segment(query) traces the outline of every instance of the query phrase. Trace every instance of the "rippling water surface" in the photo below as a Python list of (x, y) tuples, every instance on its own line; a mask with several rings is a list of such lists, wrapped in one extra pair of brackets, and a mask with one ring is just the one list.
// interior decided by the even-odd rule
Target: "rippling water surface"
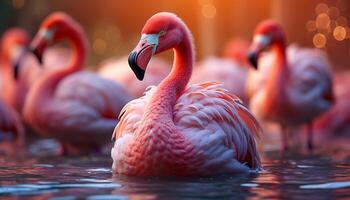
[(331, 151), (312, 153), (291, 153), (287, 155), (282, 155), (276, 151), (266, 153), (263, 160), (264, 171), (257, 174), (246, 174), (208, 178), (177, 179), (143, 178), (133, 178), (122, 176), (113, 176), (110, 169), (111, 159), (107, 156), (81, 157), (66, 157), (50, 156), (26, 159), (0, 158), (0, 199), (59, 199), (63, 200), (84, 198), (91, 199), (211, 199), (289, 199), (329, 199), (333, 198), (350, 199), (350, 158), (348, 150), (340, 149)]

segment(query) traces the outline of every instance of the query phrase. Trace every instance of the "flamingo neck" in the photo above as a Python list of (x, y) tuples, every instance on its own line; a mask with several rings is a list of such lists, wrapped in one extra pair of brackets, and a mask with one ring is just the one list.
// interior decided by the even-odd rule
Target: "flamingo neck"
[(272, 52), (273, 52), (275, 56), (275, 60), (271, 69), (269, 77), (266, 84), (266, 97), (269, 99), (267, 100), (272, 107), (276, 107), (280, 105), (280, 104), (284, 104), (288, 102), (288, 97), (286, 89), (288, 88), (287, 84), (288, 85), (290, 77), (290, 73), (289, 68), (287, 62), (285, 47), (284, 42), (279, 42), (281, 43), (277, 43), (272, 46)]
[(1, 95), (7, 103), (9, 103), (17, 110), (20, 108), (19, 103), (20, 99), (19, 98), (17, 99), (15, 88), (16, 81), (15, 81), (13, 76), (12, 73), (10, 59), (6, 58), (7, 57), (3, 55), (1, 59), (1, 76), (2, 88), (1, 86), (2, 93)]
[(173, 122), (173, 108), (176, 103), (177, 99), (182, 93), (190, 79), (192, 73), (192, 69), (194, 60), (194, 52), (191, 40), (189, 34), (185, 31), (183, 31), (184, 38), (179, 44), (174, 47), (174, 60), (172, 69), (169, 75), (161, 82), (157, 88), (146, 109), (145, 119), (153, 119), (157, 121), (162, 120), (169, 121)]
[(60, 81), (66, 77), (66, 76), (75, 72), (81, 70), (85, 60), (87, 50), (87, 46), (86, 41), (83, 35), (78, 31), (70, 31), (66, 38), (72, 49), (71, 59), (67, 66), (60, 68), (62, 69), (55, 70), (51, 72), (47, 72), (34, 86), (34, 90), (37, 98), (41, 98), (40, 102), (37, 100), (38, 103), (43, 102), (42, 99), (44, 99), (50, 102), (55, 92), (56, 88)]

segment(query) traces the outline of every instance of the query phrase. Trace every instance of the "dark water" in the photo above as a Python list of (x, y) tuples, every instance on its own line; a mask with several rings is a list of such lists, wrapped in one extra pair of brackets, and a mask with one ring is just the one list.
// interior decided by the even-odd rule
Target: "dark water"
[(265, 152), (263, 161), (264, 171), (257, 174), (244, 174), (232, 176), (226, 176), (211, 178), (171, 179), (149, 178), (134, 178), (112, 175), (110, 168), (111, 160), (108, 156), (82, 157), (64, 157), (54, 156), (29, 159), (22, 159), (4, 158), (0, 159), (0, 199), (102, 199), (145, 199), (149, 200), (156, 199), (332, 199), (336, 198), (343, 199), (350, 199), (350, 162), (349, 151), (342, 149), (334, 149), (312, 153), (291, 153), (287, 155), (282, 155), (278, 151)]

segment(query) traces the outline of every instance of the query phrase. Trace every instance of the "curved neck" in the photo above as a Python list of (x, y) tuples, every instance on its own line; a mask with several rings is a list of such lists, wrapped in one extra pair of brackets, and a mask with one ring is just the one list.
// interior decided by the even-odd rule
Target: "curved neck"
[(194, 60), (194, 52), (192, 42), (189, 35), (186, 30), (182, 30), (183, 38), (181, 42), (174, 47), (174, 60), (172, 69), (169, 75), (160, 83), (147, 106), (145, 112), (144, 118), (147, 119), (151, 114), (153, 119), (158, 120), (156, 119), (168, 120), (172, 121), (173, 115), (173, 107), (176, 103), (177, 99), (182, 93), (190, 79), (192, 73), (192, 69)]
[(266, 90), (266, 96), (271, 100), (272, 98), (271, 104), (277, 104), (277, 102), (282, 101), (287, 102), (288, 98), (287, 97), (286, 88), (289, 81), (290, 74), (289, 72), (289, 68), (287, 62), (285, 46), (283, 40), (282, 42), (276, 43), (272, 45), (272, 52), (274, 55), (274, 61), (272, 64), (271, 70), (268, 77), (265, 88)]
[[(81, 70), (84, 64), (87, 51), (87, 43), (85, 39), (85, 35), (78, 31), (72, 30), (66, 34), (65, 40), (67, 39), (72, 49), (71, 58), (70, 62), (64, 67), (60, 69), (45, 73), (43, 77), (34, 85), (34, 90), (36, 94), (35, 96), (38, 98), (50, 99), (53, 95), (59, 82), (68, 75), (80, 70)], [(45, 67), (50, 67), (49, 65)], [(39, 102), (41, 101), (36, 101)]]

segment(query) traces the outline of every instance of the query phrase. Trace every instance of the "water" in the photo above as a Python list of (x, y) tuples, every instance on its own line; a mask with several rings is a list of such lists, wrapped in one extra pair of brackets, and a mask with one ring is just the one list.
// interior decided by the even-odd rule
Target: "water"
[(198, 178), (184, 179), (138, 178), (113, 175), (110, 169), (111, 159), (107, 156), (83, 157), (69, 157), (49, 156), (30, 159), (19, 159), (15, 161), (11, 158), (0, 158), (0, 199), (51, 199), (56, 200), (85, 199), (144, 199), (148, 200), (159, 199), (289, 199), (332, 199), (336, 198), (343, 199), (350, 199), (350, 156), (348, 150), (340, 149), (327, 149), (311, 153), (293, 153), (282, 155), (276, 151), (265, 152), (263, 161), (264, 171), (257, 174), (244, 174), (232, 176), (226, 176), (207, 178)]

